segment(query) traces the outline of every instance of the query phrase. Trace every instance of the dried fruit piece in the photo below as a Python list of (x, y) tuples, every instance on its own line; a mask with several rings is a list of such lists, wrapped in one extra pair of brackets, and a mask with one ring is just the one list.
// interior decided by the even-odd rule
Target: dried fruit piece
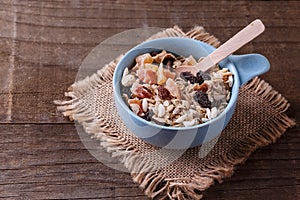
[(206, 108), (211, 108), (211, 103), (208, 98), (208, 95), (205, 93), (201, 91), (197, 91), (194, 95), (195, 102), (196, 100), (200, 105), (201, 107)]
[(176, 75), (176, 73), (172, 72), (168, 69), (164, 69), (164, 75), (168, 80), (168, 78), (175, 79)]
[(170, 94), (169, 90), (162, 86), (161, 86), (157, 88), (158, 90), (158, 94), (159, 98), (161, 98), (163, 100), (170, 99), (171, 98), (171, 94)]
[(187, 72), (182, 72), (181, 71), (180, 76), (183, 80), (188, 81), (193, 84), (196, 82), (196, 77), (189, 71), (185, 71)]
[(158, 70), (158, 65), (155, 64), (145, 63), (144, 67), (146, 68), (144, 69), (149, 69), (155, 72)]
[(148, 53), (144, 54), (143, 54), (137, 57), (136, 58), (136, 63), (137, 63), (141, 66), (142, 66), (146, 63), (152, 63), (153, 61), (153, 60), (152, 56)]
[(162, 85), (167, 81), (167, 77), (165, 76), (164, 69), (162, 64), (160, 64), (160, 65), (157, 72), (157, 84)]
[(138, 86), (133, 93), (133, 95), (141, 99), (146, 98), (152, 98), (153, 96), (152, 92), (151, 91), (151, 90), (144, 86)]
[(196, 75), (196, 81), (195, 82), (199, 83), (197, 84), (202, 84), (204, 81), (203, 77), (201, 75), (197, 75), (199, 74), (199, 71)]
[(205, 93), (208, 91), (208, 85), (205, 83), (200, 84), (202, 85), (195, 84), (193, 88), (193, 89), (197, 91), (201, 91)]
[(166, 84), (165, 88), (169, 90), (169, 91), (172, 96), (177, 98), (180, 99), (181, 97), (180, 91), (178, 87), (177, 86), (176, 82), (172, 79), (169, 78), (166, 82)]
[(156, 72), (150, 69), (139, 69), (137, 72), (138, 78), (145, 83), (152, 84), (156, 84), (157, 78)]
[(141, 105), (141, 100), (135, 99), (129, 99), (128, 102), (129, 106), (133, 112), (139, 116), (142, 116), (143, 114), (143, 113)]
[(136, 104), (141, 105), (141, 100), (140, 100), (136, 98), (134, 99), (130, 99), (128, 100), (128, 104)]

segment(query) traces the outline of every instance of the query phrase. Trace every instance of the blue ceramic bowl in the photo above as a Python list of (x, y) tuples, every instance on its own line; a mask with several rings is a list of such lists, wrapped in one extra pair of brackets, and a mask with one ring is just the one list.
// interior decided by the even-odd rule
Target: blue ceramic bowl
[(153, 145), (166, 148), (175, 149), (185, 149), (203, 144), (213, 139), (219, 135), (229, 122), (234, 112), (238, 97), (239, 87), (254, 77), (264, 73), (269, 70), (270, 65), (267, 59), (263, 56), (258, 54), (236, 55), (232, 55), (218, 64), (222, 68), (227, 67), (234, 75), (234, 83), (232, 89), (232, 94), (229, 102), (225, 110), (217, 117), (205, 123), (190, 127), (167, 127), (152, 123), (141, 118), (131, 111), (125, 101), (123, 100), (121, 92), (121, 80), (124, 69), (133, 64), (136, 56), (149, 52), (150, 48), (167, 50), (186, 57), (192, 55), (197, 59), (206, 56), (216, 49), (212, 46), (194, 39), (172, 37), (170, 38), (165, 38), (157, 39), (145, 42), (135, 47), (125, 54), (116, 67), (113, 78), (114, 96), (116, 107), (121, 118), (126, 125), (136, 136)]

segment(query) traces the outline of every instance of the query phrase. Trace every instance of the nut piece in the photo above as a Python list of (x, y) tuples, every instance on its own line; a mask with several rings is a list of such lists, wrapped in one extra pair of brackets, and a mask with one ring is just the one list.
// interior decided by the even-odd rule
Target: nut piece
[(121, 84), (126, 87), (128, 87), (132, 85), (133, 85), (133, 84), (136, 80), (134, 76), (135, 75), (129, 74), (128, 68), (125, 68), (124, 72), (123, 73), (122, 79), (121, 80)]
[(163, 105), (161, 104), (159, 104), (158, 107), (158, 117), (161, 118), (165, 115), (165, 109)]
[(167, 100), (166, 99), (163, 103), (164, 106), (167, 107), (170, 105), (169, 101)]
[(215, 107), (214, 107), (211, 109), (210, 116), (209, 118), (212, 119), (216, 117), (217, 117), (218, 111), (219, 110)]
[(133, 84), (135, 81), (136, 80), (134, 76), (130, 74), (129, 75), (123, 76), (123, 77), (121, 81), (121, 82), (123, 86), (128, 87), (132, 85), (133, 85)]
[(172, 113), (174, 115), (179, 114), (181, 110), (179, 109), (181, 108), (176, 107), (175, 108)]
[(167, 112), (169, 113), (174, 109), (174, 105), (172, 104), (167, 107)]
[(145, 112), (147, 112), (148, 108), (148, 102), (146, 98), (145, 97), (142, 101), (142, 110)]
[(187, 119), (187, 114), (180, 116), (179, 118), (175, 120), (175, 123), (183, 123), (181, 122), (185, 121), (186, 117)]
[(183, 121), (183, 125), (186, 127), (189, 127), (197, 124), (197, 119), (193, 119), (189, 121)]

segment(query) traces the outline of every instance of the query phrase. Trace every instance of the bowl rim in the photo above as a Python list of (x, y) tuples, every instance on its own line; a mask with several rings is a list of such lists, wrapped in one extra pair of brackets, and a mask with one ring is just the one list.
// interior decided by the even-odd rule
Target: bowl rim
[[(123, 67), (120, 65), (129, 57), (127, 57), (131, 52), (139, 49), (140, 48), (147, 48), (147, 45), (154, 43), (158, 43), (162, 41), (170, 41), (182, 40), (184, 41), (202, 45), (205, 48), (209, 50), (213, 50), (217, 48), (201, 41), (190, 38), (172, 37), (168, 37), (166, 38), (160, 38), (147, 41), (139, 44), (128, 51), (124, 55), (121, 59), (117, 64), (113, 76), (113, 89), (115, 101), (117, 100), (120, 103), (121, 107), (125, 109), (130, 116), (139, 121), (146, 124), (146, 125), (161, 129), (177, 131), (189, 130), (201, 128), (207, 126), (214, 123), (223, 118), (226, 118), (226, 114), (232, 109), (234, 109), (236, 102), (238, 98), (238, 93), (240, 85), (240, 80), (235, 65), (227, 58), (220, 62), (220, 66), (221, 65), (227, 66), (234, 75), (233, 78), (234, 78), (233, 85), (231, 89), (231, 96), (229, 101), (225, 109), (216, 117), (204, 123), (198, 124), (193, 126), (185, 127), (180, 127), (168, 126), (160, 125), (144, 119), (135, 114), (129, 107), (125, 102), (122, 96), (120, 89), (122, 89), (116, 84), (120, 85), (120, 81), (122, 77), (122, 72), (120, 78), (116, 75), (118, 70)], [(235, 88), (236, 92), (232, 92)], [(121, 70), (124, 71), (125, 67)]]

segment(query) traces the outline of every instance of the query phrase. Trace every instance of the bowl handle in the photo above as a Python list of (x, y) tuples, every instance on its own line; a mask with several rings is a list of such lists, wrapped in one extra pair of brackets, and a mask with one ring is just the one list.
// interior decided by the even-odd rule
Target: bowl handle
[(234, 64), (238, 72), (241, 85), (245, 84), (246, 83), (253, 78), (266, 72), (270, 69), (270, 64), (266, 57), (262, 55), (258, 54), (247, 54), (243, 55), (233, 55), (229, 56), (229, 60)]

